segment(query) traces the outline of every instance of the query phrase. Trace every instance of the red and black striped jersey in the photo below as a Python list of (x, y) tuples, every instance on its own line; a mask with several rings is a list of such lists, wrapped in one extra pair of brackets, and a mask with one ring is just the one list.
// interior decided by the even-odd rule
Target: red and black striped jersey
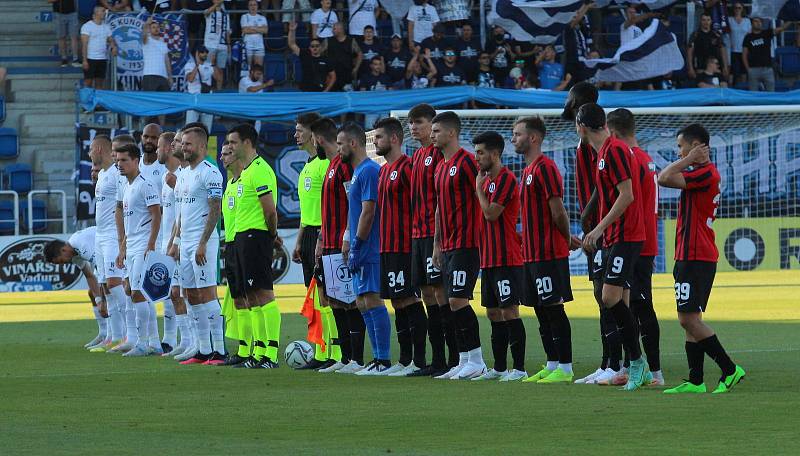
[(545, 155), (541, 155), (523, 170), (521, 188), (522, 214), (522, 225), (523, 239), (522, 244), (523, 258), (525, 262), (535, 262), (566, 258), (569, 254), (568, 240), (564, 238), (554, 223), (549, 204), (551, 198), (563, 198), (563, 182), (562, 177), (554, 161)]
[(350, 182), (353, 172), (351, 166), (342, 162), (341, 155), (338, 155), (330, 161), (322, 189), (322, 223), (321, 227), (322, 249), (341, 249), (343, 236), (347, 225), (348, 209), (348, 202), (345, 184)]
[(435, 186), (441, 235), (441, 251), (479, 247), (480, 229), (479, 217), (482, 216), (479, 202), (475, 193), (475, 182), (478, 171), (478, 167), (475, 159), (472, 154), (461, 148), (448, 160), (442, 160), (437, 166), (435, 176)]
[(503, 211), (495, 221), (490, 221), (481, 216), (482, 228), (480, 251), (480, 268), (486, 268), (506, 266), (522, 266), (521, 239), (516, 230), (517, 221), (519, 216), (520, 198), (516, 177), (507, 167), (503, 167), (495, 178), (488, 177), (483, 183), (482, 188), (488, 199), (489, 203), (496, 203), (504, 207)]
[(715, 234), (711, 225), (715, 219), (720, 197), (720, 176), (715, 166), (711, 162), (682, 172), (687, 187), (681, 192), (676, 231), (675, 261), (701, 261), (718, 262), (718, 252), (715, 242)]
[(640, 255), (646, 257), (655, 257), (658, 253), (658, 236), (657, 229), (658, 207), (658, 189), (656, 169), (655, 164), (647, 152), (638, 147), (632, 147), (640, 179), (641, 201), (642, 211), (645, 227), (645, 241)]
[(432, 144), (426, 147), (421, 147), (415, 151), (412, 157), (411, 189), (412, 201), (412, 235), (414, 239), (430, 237), (434, 235), (435, 223), (436, 198), (434, 176), (437, 165), (443, 160), (442, 152)]
[[(582, 141), (578, 146), (576, 152), (576, 172), (575, 176), (577, 197), (579, 205), (579, 211), (583, 211), (591, 198), (596, 186), (594, 180), (597, 161), (597, 156), (596, 152), (590, 144)], [(592, 227), (596, 226), (599, 220), (596, 213), (591, 216), (590, 221)]]
[(380, 253), (411, 253), (411, 226), (407, 223), (411, 210), (411, 160), (407, 155), (403, 155), (393, 163), (383, 165), (379, 172), (378, 195), (378, 206), (380, 210)]
[(595, 180), (599, 197), (598, 201), (599, 215), (600, 220), (606, 216), (617, 199), (619, 194), (617, 185), (630, 179), (634, 201), (630, 203), (621, 216), (605, 229), (604, 236), (604, 246), (608, 247), (621, 242), (640, 242), (645, 240), (645, 230), (642, 212), (640, 181), (639, 175), (634, 172), (636, 162), (632, 151), (625, 143), (613, 137), (609, 137), (598, 152)]

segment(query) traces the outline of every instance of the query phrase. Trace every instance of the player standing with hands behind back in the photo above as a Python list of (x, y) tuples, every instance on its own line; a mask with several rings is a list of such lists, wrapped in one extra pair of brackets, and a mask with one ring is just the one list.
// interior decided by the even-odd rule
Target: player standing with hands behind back
[(663, 169), (658, 178), (659, 185), (681, 189), (681, 193), (676, 230), (675, 263), (673, 272), (679, 322), (685, 331), (686, 337), (685, 347), (689, 368), (689, 380), (664, 392), (668, 394), (707, 392), (703, 379), (703, 366), (704, 354), (708, 354), (718, 365), (722, 371), (722, 376), (714, 393), (726, 393), (746, 375), (744, 369), (733, 362), (727, 354), (712, 328), (703, 321), (702, 314), (706, 308), (715, 276), (718, 253), (714, 240), (715, 234), (711, 226), (715, 218), (720, 196), (720, 176), (715, 166), (709, 160), (709, 134), (701, 124), (692, 124), (679, 131), (677, 137), (680, 159)]

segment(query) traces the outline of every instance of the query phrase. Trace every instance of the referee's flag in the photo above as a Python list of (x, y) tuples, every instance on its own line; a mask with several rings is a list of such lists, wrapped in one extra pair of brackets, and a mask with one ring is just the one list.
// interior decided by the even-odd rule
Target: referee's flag
[(307, 292), (302, 309), (300, 313), (308, 319), (308, 327), (307, 340), (311, 343), (320, 345), (322, 350), (326, 351), (326, 345), (323, 336), (322, 319), (319, 310), (317, 310), (319, 297), (317, 287), (316, 279), (312, 278), (309, 286)]

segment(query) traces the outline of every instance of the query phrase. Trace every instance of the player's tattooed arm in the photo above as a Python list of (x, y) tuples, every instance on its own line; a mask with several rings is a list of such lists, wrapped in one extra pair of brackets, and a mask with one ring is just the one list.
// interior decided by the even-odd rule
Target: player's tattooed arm
[(221, 213), (221, 198), (209, 198), (208, 201), (209, 211), (201, 238), (195, 253), (195, 259), (196, 264), (203, 266), (207, 261), (206, 255), (207, 243), (215, 229)]

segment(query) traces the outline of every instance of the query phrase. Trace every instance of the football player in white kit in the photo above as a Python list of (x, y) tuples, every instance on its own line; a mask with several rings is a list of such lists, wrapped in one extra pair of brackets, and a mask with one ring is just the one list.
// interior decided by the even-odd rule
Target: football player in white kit
[(120, 176), (119, 171), (112, 157), (112, 142), (107, 135), (97, 135), (92, 141), (89, 154), (93, 164), (99, 168), (95, 190), (95, 215), (96, 223), (95, 246), (95, 262), (97, 266), (98, 280), (105, 284), (105, 288), (110, 327), (107, 333), (105, 344), (91, 348), (90, 352), (106, 352), (124, 343), (126, 338), (125, 325), (125, 308), (127, 300), (122, 281), (123, 271), (115, 266), (118, 253), (118, 235), (116, 227), (115, 216), (117, 187)]
[[(123, 242), (120, 242), (120, 249), (116, 266), (121, 267), (126, 260), (128, 265), (131, 296), (134, 304), (139, 331), (139, 339), (135, 347), (123, 355), (127, 357), (146, 356), (153, 353), (161, 353), (161, 348), (157, 333), (157, 323), (154, 307), (142, 292), (145, 270), (145, 260), (148, 253), (155, 251), (161, 221), (160, 192), (139, 173), (140, 150), (134, 145), (128, 144), (114, 149), (121, 175), (128, 179), (120, 202), (119, 194), (117, 206), (122, 208), (125, 230)], [(156, 330), (155, 338), (151, 337), (154, 326)]]
[(189, 167), (182, 171), (179, 189), (180, 213), (176, 226), (172, 249), (173, 257), (179, 251), (181, 262), (181, 285), (193, 311), (198, 330), (198, 352), (180, 364), (200, 364), (217, 365), (225, 362), (223, 319), (217, 295), (217, 269), (219, 249), (219, 238), (216, 227), (221, 211), (222, 187), (222, 176), (218, 168), (205, 160), (207, 152), (207, 134), (203, 128), (189, 128), (182, 131), (181, 140), (182, 150)]
[(108, 322), (107, 305), (104, 292), (95, 273), (95, 249), (96, 227), (94, 226), (76, 232), (65, 242), (61, 240), (53, 240), (45, 246), (44, 252), (45, 260), (50, 263), (59, 264), (73, 263), (84, 273), (89, 289), (89, 296), (92, 303), (93, 312), (98, 325), (98, 335), (83, 347), (89, 349), (103, 345), (108, 333)]

